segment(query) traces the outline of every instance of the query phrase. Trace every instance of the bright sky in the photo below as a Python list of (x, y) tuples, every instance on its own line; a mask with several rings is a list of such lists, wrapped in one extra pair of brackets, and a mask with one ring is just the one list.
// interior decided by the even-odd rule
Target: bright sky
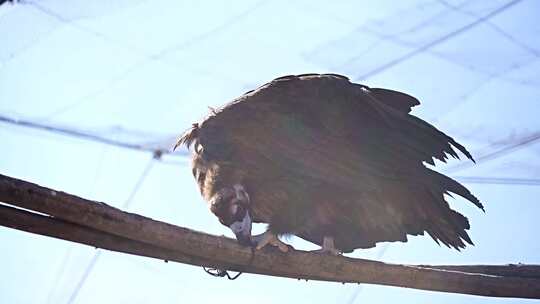
[[(357, 250), (351, 255), (398, 263), (439, 264), (473, 264), (540, 263), (540, 243), (537, 239), (540, 189), (540, 139), (540, 107), (540, 2), (535, 0), (449, 1), (418, 0), (404, 1), (113, 1), (24, 1), (15, 5), (5, 4), (0, 7), (0, 112), (2, 116), (88, 131), (112, 139), (167, 148), (174, 137), (208, 113), (208, 106), (217, 106), (277, 76), (311, 72), (336, 72), (371, 86), (398, 89), (418, 97), (423, 104), (413, 113), (433, 123), (469, 148), (479, 164), (450, 171), (457, 161), (447, 166), (449, 174), (467, 182), (467, 177), (491, 178), (491, 184), (465, 183), (487, 206), (484, 214), (458, 198), (450, 204), (468, 216), (472, 224), (471, 235), (476, 245), (460, 252), (436, 245), (429, 237), (414, 237), (407, 243), (381, 244), (372, 250)], [(245, 274), (235, 281), (212, 278), (197, 267), (120, 254), (0, 227), (0, 303), (204, 303), (214, 300), (226, 302), (366, 303), (398, 301), (402, 303), (522, 303), (528, 300), (487, 298), (368, 285), (359, 286), (295, 280)], [(167, 157), (168, 162), (152, 162), (150, 153), (119, 148), (0, 122), (3, 151), (0, 161), (0, 173), (119, 206), (142, 215), (213, 234), (233, 235), (210, 214), (198, 193), (185, 157)], [(294, 238), (290, 242), (298, 248), (315, 248)], [(507, 152), (485, 158), (481, 157), (507, 147)], [(508, 148), (527, 140), (533, 141), (514, 149)]]

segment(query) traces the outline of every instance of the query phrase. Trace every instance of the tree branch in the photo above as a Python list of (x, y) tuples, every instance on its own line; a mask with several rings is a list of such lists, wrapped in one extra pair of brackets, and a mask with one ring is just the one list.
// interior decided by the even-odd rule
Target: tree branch
[[(9, 177), (0, 174), (0, 201), (12, 206), (0, 206), (0, 225), (81, 243), (105, 249), (195, 265), (208, 266), (252, 273), (284, 277), (341, 282), (368, 283), (456, 293), (500, 297), (540, 298), (540, 265), (482, 266), (420, 266), (389, 264), (368, 260), (329, 256), (299, 251), (284, 253), (271, 249), (255, 251), (237, 244), (235, 240), (210, 235), (165, 223), (135, 214), (125, 212), (102, 203), (88, 200)], [(24, 211), (13, 206), (33, 211)]]

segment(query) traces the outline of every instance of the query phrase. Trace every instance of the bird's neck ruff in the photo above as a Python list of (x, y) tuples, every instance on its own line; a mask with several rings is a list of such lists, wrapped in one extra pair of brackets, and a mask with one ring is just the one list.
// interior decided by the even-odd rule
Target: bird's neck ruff
[(196, 150), (199, 143), (198, 139), (199, 133), (199, 124), (197, 123), (193, 123), (191, 128), (184, 132), (177, 141), (177, 142), (172, 150), (176, 150), (179, 146), (184, 145), (189, 149), (191, 145), (195, 145)]

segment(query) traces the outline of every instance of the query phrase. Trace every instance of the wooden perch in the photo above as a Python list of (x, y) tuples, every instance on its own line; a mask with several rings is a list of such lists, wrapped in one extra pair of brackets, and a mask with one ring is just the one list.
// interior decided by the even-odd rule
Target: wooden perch
[(293, 278), (342, 282), (377, 284), (456, 293), (498, 297), (540, 298), (540, 265), (481, 266), (419, 266), (390, 264), (369, 260), (330, 256), (300, 251), (285, 253), (270, 249), (257, 251), (238, 245), (235, 240), (210, 235), (165, 223), (135, 214), (125, 212), (102, 203), (88, 200), (6, 176), (0, 174), (0, 201), (8, 205), (0, 205), (0, 225), (30, 232), (68, 240), (105, 249), (194, 265), (207, 266), (252, 273)]

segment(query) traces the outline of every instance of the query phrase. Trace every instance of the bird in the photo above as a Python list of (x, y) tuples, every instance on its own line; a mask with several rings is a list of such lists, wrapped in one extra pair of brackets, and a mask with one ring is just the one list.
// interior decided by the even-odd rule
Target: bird
[[(297, 236), (321, 247), (317, 252), (335, 255), (351, 252), (359, 248), (373, 248), (380, 242), (407, 242), (408, 236), (429, 235), (436, 243), (459, 250), (473, 243), (467, 232), (470, 227), (468, 219), (450, 207), (447, 197), (461, 196), (485, 212), (483, 204), (468, 189), (457, 181), (434, 170), (435, 160), (445, 162), (451, 157), (459, 159), (459, 152), (474, 163), (472, 155), (462, 145), (429, 123), (411, 114), (412, 107), (421, 104), (415, 97), (395, 90), (375, 88), (352, 82), (345, 76), (334, 74), (302, 74), (279, 77), (245, 94), (214, 110), (201, 121), (194, 124), (179, 137), (175, 147), (184, 146), (192, 151), (192, 172), (202, 196), (221, 224), (230, 228), (240, 244), (260, 249), (272, 245), (284, 253), (293, 248), (281, 240), (286, 236)], [(266, 231), (258, 235), (252, 235), (252, 223), (267, 223)]]

